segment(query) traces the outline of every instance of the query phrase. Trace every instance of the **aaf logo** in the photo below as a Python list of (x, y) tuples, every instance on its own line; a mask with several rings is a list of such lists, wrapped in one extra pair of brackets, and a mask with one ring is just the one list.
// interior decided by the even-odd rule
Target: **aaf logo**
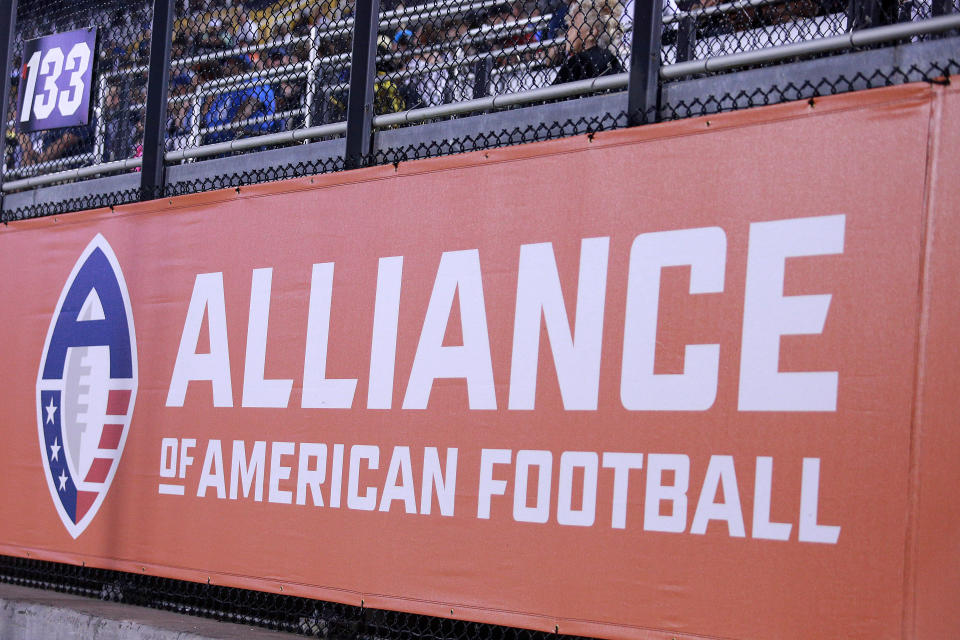
[(85, 249), (75, 265), (62, 291), (47, 334), (37, 382), (38, 429), (47, 481), (55, 506), (67, 530), (75, 538), (85, 530), (100, 508), (115, 475), (128, 433), (137, 389), (137, 358), (133, 317), (127, 289), (117, 259), (104, 237), (98, 234)]

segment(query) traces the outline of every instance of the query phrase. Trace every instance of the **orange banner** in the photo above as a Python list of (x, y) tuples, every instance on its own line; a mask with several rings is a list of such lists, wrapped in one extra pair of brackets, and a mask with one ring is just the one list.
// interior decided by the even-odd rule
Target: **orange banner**
[(923, 85), (869, 92), (525, 146), (268, 184), (19, 223), (0, 229), (0, 317), (8, 335), (1, 364), (6, 491), (0, 496), (0, 552), (421, 613), (601, 637), (943, 637), (960, 629), (948, 600), (960, 584), (953, 488), (960, 479), (956, 358), (958, 262), (957, 89)]

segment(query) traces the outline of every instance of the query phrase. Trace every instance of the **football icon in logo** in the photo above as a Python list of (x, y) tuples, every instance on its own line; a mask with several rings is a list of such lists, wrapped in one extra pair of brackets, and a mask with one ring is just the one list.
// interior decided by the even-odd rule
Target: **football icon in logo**
[(95, 516), (106, 496), (116, 472), (128, 434), (137, 390), (137, 360), (135, 334), (129, 295), (117, 259), (105, 238), (98, 234), (83, 251), (64, 285), (46, 337), (37, 383), (37, 402), (39, 438), (48, 486), (59, 516), (69, 533), (75, 538), (83, 532)]

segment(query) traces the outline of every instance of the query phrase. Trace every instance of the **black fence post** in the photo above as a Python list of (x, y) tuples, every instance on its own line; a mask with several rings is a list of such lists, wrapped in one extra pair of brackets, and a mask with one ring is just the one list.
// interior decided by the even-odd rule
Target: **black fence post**
[(174, 13), (176, 0), (154, 0), (154, 11), (152, 24), (143, 146), (143, 161), (141, 177), (141, 199), (162, 198), (165, 181), (164, 161), (167, 114), (168, 86)]
[(347, 124), (345, 148), (345, 166), (349, 169), (362, 166), (371, 149), (372, 137), (372, 122), (374, 111), (377, 41), (380, 0), (359, 0), (356, 2), (347, 114)]
[(681, 19), (677, 24), (676, 41), (676, 62), (682, 62), (692, 60), (694, 56), (697, 22), (696, 17), (688, 16)]
[(640, 124), (647, 121), (647, 114), (652, 110), (652, 121), (656, 121), (659, 111), (660, 84), (659, 79), (663, 4), (662, 0), (657, 0), (650, 2), (642, 2), (638, 1), (634, 3), (634, 23), (631, 53), (631, 64), (628, 83), (628, 125)]
[(474, 82), (473, 95), (474, 99), (485, 97), (490, 94), (490, 88), (493, 66), (493, 57), (486, 57), (476, 62), (474, 66), (474, 74), (475, 78)]
[(2, 73), (0, 85), (0, 115), (2, 115), (2, 135), (0, 135), (0, 215), (3, 210), (3, 172), (6, 168), (6, 140), (7, 118), (9, 114), (11, 75), (11, 68), (15, 41), (17, 6), (17, 0), (9, 0), (5, 2), (0, 2), (0, 26), (0, 36), (0, 69)]
[(883, 13), (881, 9), (881, 0), (850, 0), (848, 7), (848, 23), (850, 31), (864, 29), (879, 26), (885, 22)]

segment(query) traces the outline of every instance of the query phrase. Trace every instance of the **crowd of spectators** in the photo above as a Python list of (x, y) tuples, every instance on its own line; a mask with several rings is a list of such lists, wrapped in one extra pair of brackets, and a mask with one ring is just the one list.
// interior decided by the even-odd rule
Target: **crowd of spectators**
[[(167, 149), (177, 149), (338, 120), (344, 118), (349, 80), (353, 0), (181, 0), (174, 29), (167, 123)], [(473, 1), (381, 0), (381, 27), (377, 40), (376, 114), (392, 112), (619, 73), (628, 66), (634, 0), (505, 0)], [(94, 100), (101, 109), (94, 117), (100, 124), (28, 135), (8, 130), (8, 168), (24, 168), (70, 156), (92, 156), (97, 163), (126, 158), (139, 154), (149, 58), (151, 0), (78, 0), (63, 20), (40, 8), (40, 1), (21, 0), (21, 6), (37, 4), (37, 11), (20, 11), (17, 31), (22, 40), (96, 23), (100, 30), (97, 71), (102, 82)], [(750, 22), (774, 23), (827, 11), (840, 0), (787, 0), (773, 8), (755, 8), (720, 16), (738, 30)], [(717, 4), (718, 0), (665, 0), (665, 14)], [(700, 28), (716, 28), (716, 17)]]

